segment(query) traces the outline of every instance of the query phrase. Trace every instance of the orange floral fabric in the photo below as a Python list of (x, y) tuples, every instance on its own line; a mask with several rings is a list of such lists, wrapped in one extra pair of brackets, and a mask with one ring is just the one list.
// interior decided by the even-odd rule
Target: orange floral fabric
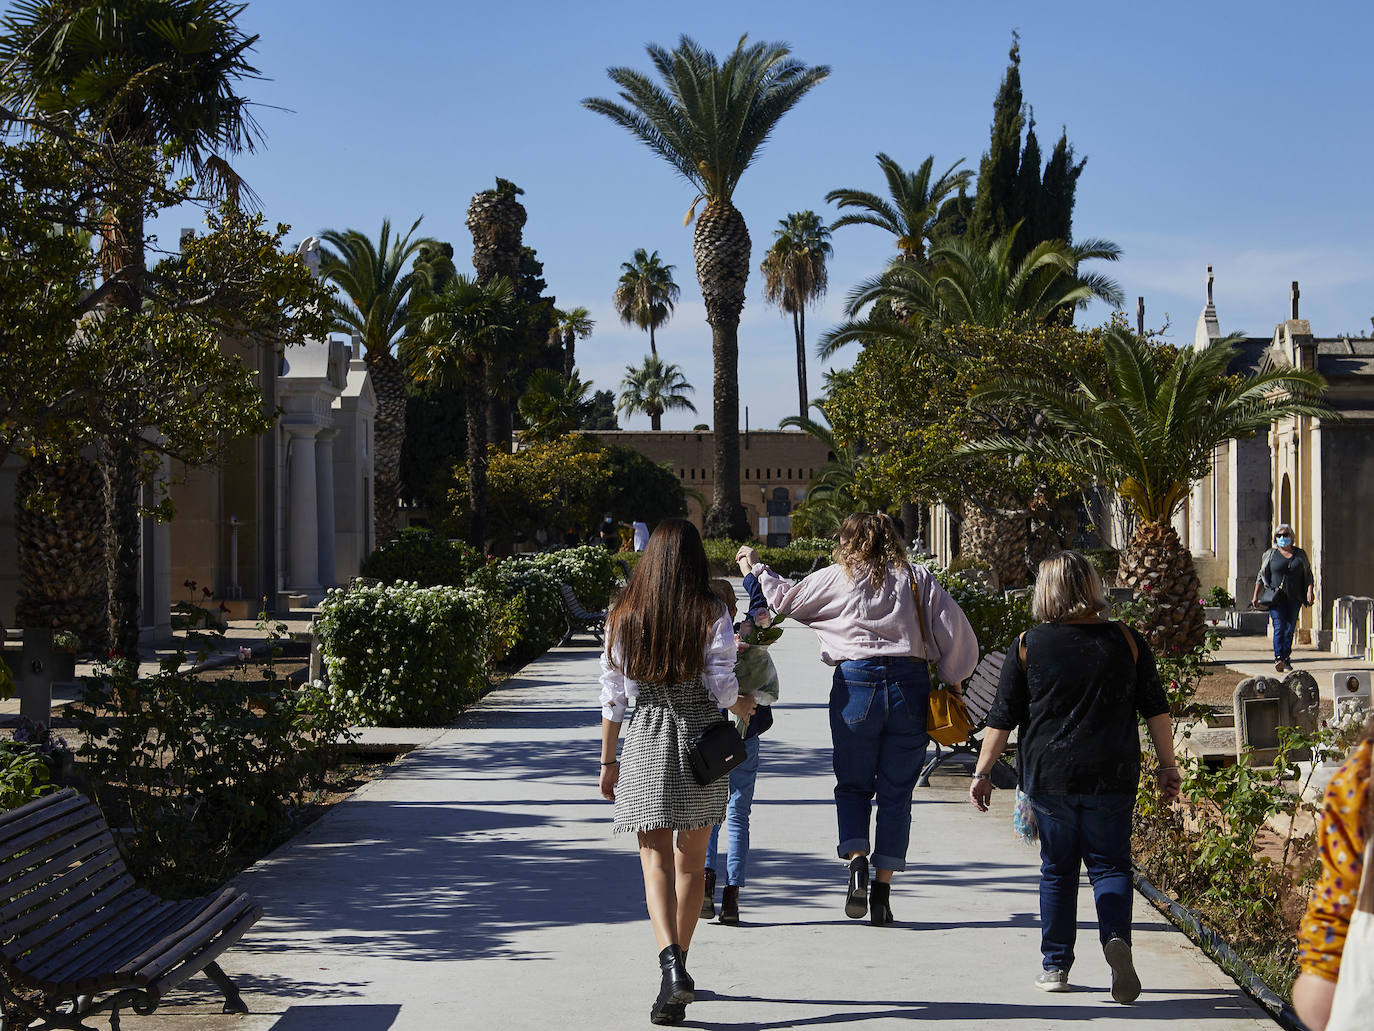
[(1371, 751), (1374, 743), (1364, 741), (1333, 777), (1325, 793), (1318, 834), (1322, 871), (1298, 931), (1299, 969), (1333, 982), (1337, 980), (1346, 935), (1359, 893), (1366, 840), (1361, 830), (1361, 813), (1370, 783)]

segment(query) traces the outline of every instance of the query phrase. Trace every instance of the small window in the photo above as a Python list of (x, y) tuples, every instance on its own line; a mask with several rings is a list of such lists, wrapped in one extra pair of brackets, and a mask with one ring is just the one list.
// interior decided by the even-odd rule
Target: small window
[(793, 478), (792, 473), (792, 469), (788, 467), (787, 474), (787, 479), (790, 480)]
[(691, 473), (691, 479), (694, 480), (696, 479), (696, 470), (692, 468)]
[(680, 469), (679, 471), (680, 479), (686, 480), (686, 470)]
[(761, 473), (761, 469), (755, 468), (755, 479), (762, 479)]
[(772, 472), (771, 468), (767, 468), (766, 472), (768, 479), (772, 479)]
[(814, 466), (808, 470), (808, 479), (814, 478)]
[(701, 471), (701, 479), (703, 480), (707, 479), (707, 471), (704, 467)]

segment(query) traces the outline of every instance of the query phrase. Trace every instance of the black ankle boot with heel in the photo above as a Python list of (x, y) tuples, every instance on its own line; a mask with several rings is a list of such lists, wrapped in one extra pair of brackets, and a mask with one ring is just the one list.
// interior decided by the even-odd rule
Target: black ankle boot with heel
[(660, 991), (650, 1013), (650, 1022), (660, 1025), (677, 1023), (685, 1016), (684, 1005), (694, 1001), (694, 983), (685, 967), (685, 954), (679, 945), (670, 945), (658, 954), (662, 977)]
[(727, 925), (738, 925), (740, 921), (739, 910), (739, 886), (727, 885), (723, 890), (722, 901), (720, 912), (720, 923)]
[(709, 868), (705, 873), (705, 885), (702, 905), (700, 911), (700, 919), (709, 920), (715, 916), (714, 893), (717, 877), (716, 872)]
[(871, 886), (869, 899), (870, 915), (871, 923), (876, 926), (880, 926), (893, 923), (894, 919), (890, 906), (890, 883), (874, 881)]

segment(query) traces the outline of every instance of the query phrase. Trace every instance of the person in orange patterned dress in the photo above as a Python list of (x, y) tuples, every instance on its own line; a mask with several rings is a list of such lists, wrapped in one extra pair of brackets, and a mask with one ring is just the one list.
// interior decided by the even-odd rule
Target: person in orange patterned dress
[(1298, 938), (1300, 974), (1294, 985), (1292, 997), (1295, 1010), (1312, 1031), (1323, 1031), (1327, 1023), (1348, 928), (1360, 888), (1364, 855), (1368, 835), (1374, 831), (1374, 792), (1370, 792), (1371, 756), (1374, 752), (1374, 715), (1366, 723), (1361, 741), (1349, 760), (1335, 773), (1325, 793), (1319, 827), (1319, 846), (1323, 868), (1299, 928)]

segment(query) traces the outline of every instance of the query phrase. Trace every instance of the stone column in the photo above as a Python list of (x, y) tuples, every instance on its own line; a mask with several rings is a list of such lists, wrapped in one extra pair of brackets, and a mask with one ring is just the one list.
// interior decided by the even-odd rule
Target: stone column
[(315, 437), (320, 428), (316, 425), (286, 424), (290, 435), (287, 534), (290, 549), (288, 586), (290, 590), (319, 593), (319, 560), (316, 455)]
[(336, 585), (335, 561), (336, 539), (334, 496), (334, 464), (333, 445), (337, 430), (331, 426), (320, 430), (316, 438), (315, 449), (315, 462), (318, 521), (318, 574), (320, 584), (326, 589)]

